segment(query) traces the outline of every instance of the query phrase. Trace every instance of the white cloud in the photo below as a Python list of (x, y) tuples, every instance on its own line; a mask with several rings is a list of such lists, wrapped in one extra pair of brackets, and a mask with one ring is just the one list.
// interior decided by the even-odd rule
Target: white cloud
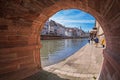
[(60, 22), (60, 23), (64, 22), (65, 23), (94, 23), (96, 21), (94, 20), (56, 20), (56, 22)]
[[(94, 26), (95, 22), (95, 18), (89, 14), (88, 14), (85, 12), (79, 10), (73, 9), (71, 10), (62, 10), (58, 12), (49, 18), (50, 19), (56, 21), (56, 22), (61, 24), (65, 26), (72, 27), (78, 27), (80, 26), (85, 30), (93, 29), (91, 28)], [(86, 26), (88, 27), (85, 27)]]

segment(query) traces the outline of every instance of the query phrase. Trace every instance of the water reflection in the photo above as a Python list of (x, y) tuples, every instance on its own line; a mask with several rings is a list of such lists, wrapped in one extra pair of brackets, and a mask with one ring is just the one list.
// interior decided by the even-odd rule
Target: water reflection
[(40, 51), (41, 53), (41, 58), (42, 66), (47, 66), (61, 61), (62, 60), (63, 60), (73, 54), (87, 43), (87, 39), (64, 39), (62, 40), (42, 40), (41, 42), (43, 46)]

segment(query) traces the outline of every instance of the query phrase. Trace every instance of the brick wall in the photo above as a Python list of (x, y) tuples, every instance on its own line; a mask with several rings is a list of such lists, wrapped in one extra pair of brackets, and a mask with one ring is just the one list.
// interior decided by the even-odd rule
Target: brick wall
[[(0, 80), (6, 80), (11, 79), (9, 78), (16, 80), (14, 79), (24, 78), (22, 77), (21, 76), (22, 76), (27, 76), (33, 73), (33, 68), (35, 73), (40, 67), (40, 60), (39, 60), (37, 60), (40, 54), (37, 50), (41, 49), (40, 48), (40, 46), (37, 42), (33, 41), (36, 39), (34, 37), (30, 38), (31, 34), (29, 33), (33, 32), (30, 30), (32, 30), (30, 26), (22, 24), (23, 25), (18, 25), (18, 24), (16, 25), (13, 20), (10, 20), (2, 18), (0, 20)], [(28, 40), (33, 40), (30, 44), (28, 41)], [(23, 75), (24, 72), (27, 75)], [(22, 75), (20, 76), (19, 78), (19, 75)], [(39, 65), (38, 62), (38, 61), (39, 61)], [(15, 76), (16, 74), (17, 76)]]
[(120, 74), (120, 70), (119, 66), (120, 56), (119, 58), (120, 52), (120, 33), (119, 35), (120, 29), (120, 2), (117, 0), (92, 0), (94, 1), (88, 0), (64, 0), (66, 1), (58, 0), (38, 0), (40, 1), (34, 0), (0, 0), (0, 79), (3, 80), (16, 80), (24, 78), (33, 74), (41, 69), (40, 60), (40, 46), (41, 48), (39, 32), (42, 28), (43, 25), (47, 19), (58, 11), (62, 9), (68, 9), (73, 8), (80, 9), (92, 14), (95, 17), (102, 27), (106, 37), (107, 46), (105, 50), (104, 51), (104, 61), (99, 80), (119, 80)]

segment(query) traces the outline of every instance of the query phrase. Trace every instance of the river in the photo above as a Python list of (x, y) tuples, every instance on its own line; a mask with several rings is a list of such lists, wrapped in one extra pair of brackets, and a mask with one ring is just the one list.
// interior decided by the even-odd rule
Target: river
[(57, 63), (65, 59), (73, 54), (85, 45), (88, 41), (87, 39), (64, 39), (60, 40), (41, 40), (42, 46), (41, 51), (40, 49), (41, 63), (43, 67), (45, 66), (49, 66), (49, 65)]

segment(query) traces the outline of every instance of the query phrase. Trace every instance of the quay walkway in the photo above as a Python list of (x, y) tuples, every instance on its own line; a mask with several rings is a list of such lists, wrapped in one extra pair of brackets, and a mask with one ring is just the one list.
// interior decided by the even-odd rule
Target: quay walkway
[[(74, 54), (63, 61), (59, 63), (49, 66), (43, 68), (43, 71), (42, 71), (31, 77), (24, 79), (27, 80), (97, 80), (97, 79), (99, 76), (99, 74), (101, 70), (103, 59), (102, 53), (103, 49), (99, 44), (99, 47), (95, 47), (95, 45), (88, 44), (86, 45), (82, 48), (79, 50)], [(42, 75), (45, 77), (40, 77)]]

